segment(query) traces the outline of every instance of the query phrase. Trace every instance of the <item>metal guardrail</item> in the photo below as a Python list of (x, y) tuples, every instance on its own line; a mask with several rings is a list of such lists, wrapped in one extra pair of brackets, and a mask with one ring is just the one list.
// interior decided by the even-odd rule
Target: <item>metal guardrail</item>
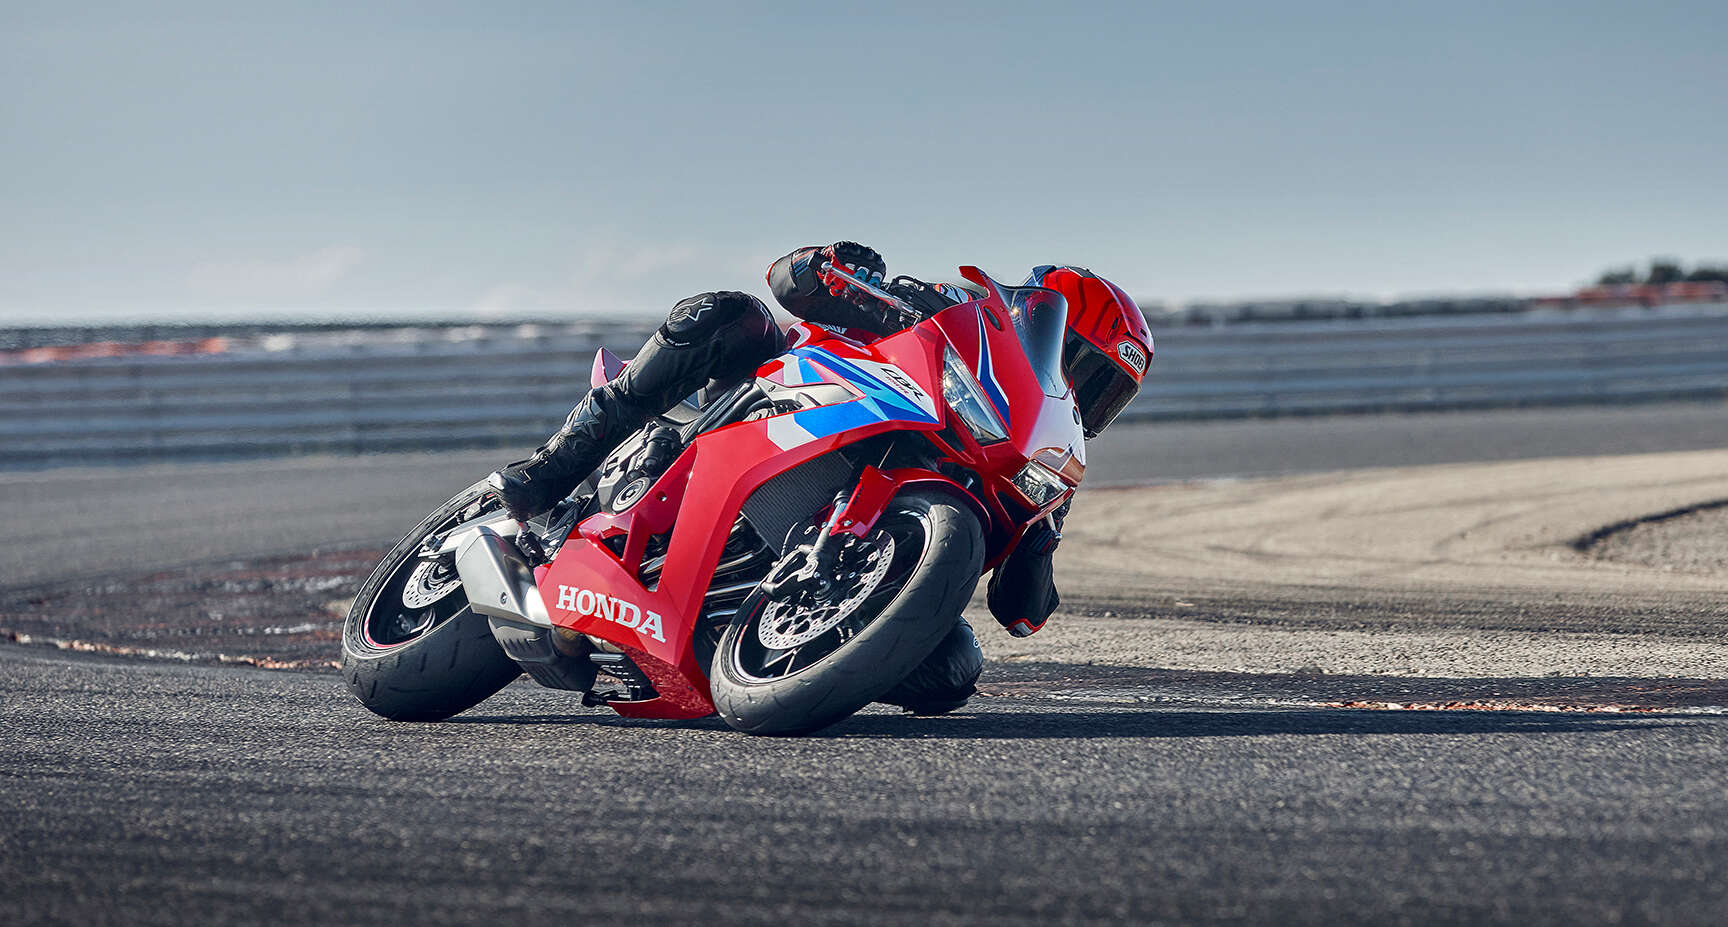
[[(533, 444), (543, 439), (584, 391), (591, 354), (601, 343), (628, 355), (648, 331), (615, 330), (576, 336), (490, 340), (467, 344), (391, 344), (298, 352), (103, 359), (0, 367), (0, 466), (16, 467)], [(1582, 316), (1536, 315), (1175, 328), (1159, 334), (1152, 372), (1124, 419), (1155, 420), (1645, 401), (1728, 396), (1728, 312), (1679, 308)]]

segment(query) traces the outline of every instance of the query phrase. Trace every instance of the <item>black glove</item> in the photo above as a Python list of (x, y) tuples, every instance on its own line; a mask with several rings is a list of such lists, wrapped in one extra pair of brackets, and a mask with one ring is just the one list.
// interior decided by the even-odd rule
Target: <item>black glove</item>
[[(855, 242), (839, 241), (820, 250), (818, 259), (844, 269), (858, 280), (880, 287), (886, 272), (886, 265), (880, 254), (873, 249)], [(831, 294), (861, 306), (872, 306), (878, 304), (875, 299), (857, 288), (827, 274), (822, 274), (821, 278)]]
[(913, 307), (917, 314), (917, 318), (905, 323), (909, 325), (932, 316), (945, 309), (957, 304), (957, 300), (946, 296), (933, 285), (902, 274), (883, 287), (885, 291), (899, 298)]

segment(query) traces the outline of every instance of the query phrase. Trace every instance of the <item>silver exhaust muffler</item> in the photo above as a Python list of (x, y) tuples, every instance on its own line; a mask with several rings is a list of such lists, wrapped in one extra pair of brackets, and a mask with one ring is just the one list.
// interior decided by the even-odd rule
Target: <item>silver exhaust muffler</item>
[(536, 584), (533, 572), (514, 545), (490, 527), (481, 525), (462, 533), (469, 536), (460, 539), (456, 551), (455, 566), (473, 611), (487, 616), (548, 629), (554, 627)]
[(483, 524), (463, 533), (456, 550), (456, 567), (473, 611), (486, 616), (494, 638), (508, 656), (541, 685), (551, 688), (586, 692), (592, 688), (598, 669), (588, 657), (593, 648), (584, 637), (554, 628), (536, 584), (533, 572), (512, 542)]

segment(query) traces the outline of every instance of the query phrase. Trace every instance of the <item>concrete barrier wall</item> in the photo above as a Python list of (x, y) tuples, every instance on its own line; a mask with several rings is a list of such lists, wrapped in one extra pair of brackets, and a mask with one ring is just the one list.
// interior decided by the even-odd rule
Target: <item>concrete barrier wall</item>
[[(544, 437), (585, 389), (592, 352), (602, 343), (626, 355), (639, 345), (649, 330), (614, 329), (601, 333), (532, 338), (498, 338), (470, 343), (361, 343), (296, 351), (99, 359), (0, 367), (0, 467), (534, 444)], [(1718, 309), (1671, 308), (1590, 314), (1544, 314), (1175, 328), (1160, 332), (1148, 384), (1124, 420), (1188, 419), (1728, 397), (1728, 314)]]

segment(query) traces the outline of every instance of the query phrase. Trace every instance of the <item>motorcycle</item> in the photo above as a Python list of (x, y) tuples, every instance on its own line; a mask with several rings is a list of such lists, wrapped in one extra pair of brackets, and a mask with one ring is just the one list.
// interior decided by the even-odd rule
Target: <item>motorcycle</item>
[[(791, 326), (787, 351), (735, 385), (712, 384), (630, 436), (566, 501), (526, 524), (513, 521), (482, 480), (429, 515), (389, 552), (363, 585), (344, 623), (342, 672), (352, 692), (373, 712), (393, 720), (439, 720), (477, 705), (525, 672), (542, 686), (579, 693), (582, 702), (634, 718), (693, 719), (717, 713), (729, 726), (752, 734), (800, 734), (828, 727), (889, 692), (924, 660), (958, 620), (983, 572), (1005, 559), (1026, 530), (1058, 508), (1080, 482), (1086, 466), (1080, 417), (1061, 366), (1068, 307), (1061, 294), (1043, 288), (1004, 286), (971, 265), (960, 270), (977, 295), (890, 336), (858, 338), (803, 322)], [(911, 306), (839, 268), (823, 268), (850, 286), (907, 314)], [(616, 375), (623, 363), (602, 348), (590, 376), (596, 386)]]

